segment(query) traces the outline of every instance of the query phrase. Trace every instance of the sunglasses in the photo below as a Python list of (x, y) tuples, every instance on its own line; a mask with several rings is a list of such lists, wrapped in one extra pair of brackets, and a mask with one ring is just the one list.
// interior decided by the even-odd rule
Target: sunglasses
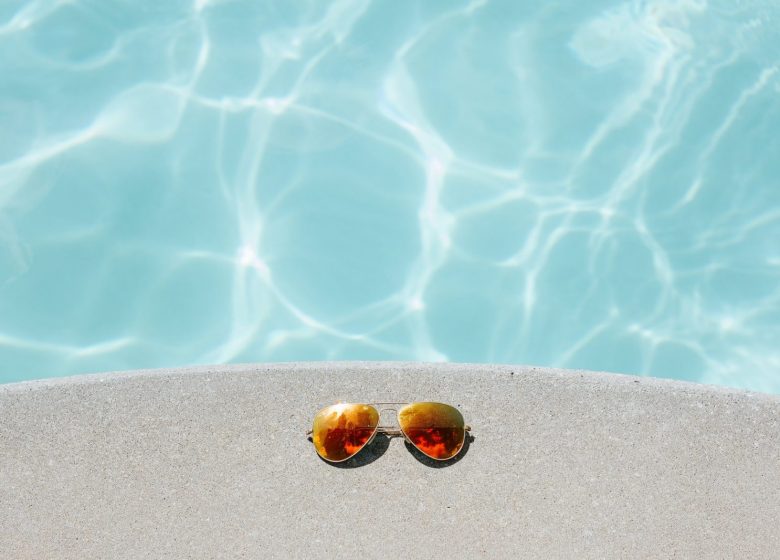
[[(423, 454), (434, 460), (445, 461), (453, 458), (462, 450), (469, 427), (465, 424), (462, 414), (455, 408), (447, 404), (432, 402), (416, 402), (412, 403), (341, 403), (329, 406), (321, 410), (315, 415), (312, 430), (308, 432), (319, 456), (329, 462), (336, 463), (348, 460), (369, 444), (378, 433), (390, 436), (402, 436)], [(379, 425), (380, 413), (375, 405), (404, 405), (396, 410), (399, 429)]]

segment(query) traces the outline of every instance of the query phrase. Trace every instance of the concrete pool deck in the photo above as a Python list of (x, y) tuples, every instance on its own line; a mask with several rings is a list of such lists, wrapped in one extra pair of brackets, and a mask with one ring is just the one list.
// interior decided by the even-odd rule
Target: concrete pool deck
[[(513, 366), (357, 362), (221, 366), (97, 375), (0, 385), (0, 558), (396, 558), (453, 557), (464, 558), (779, 558), (780, 550), (780, 397), (648, 378)], [(457, 405), (472, 428), (473, 439), (458, 460), (443, 466), (426, 461), (398, 438), (378, 440), (341, 469), (319, 460), (305, 434), (317, 409), (337, 401), (437, 400)]]

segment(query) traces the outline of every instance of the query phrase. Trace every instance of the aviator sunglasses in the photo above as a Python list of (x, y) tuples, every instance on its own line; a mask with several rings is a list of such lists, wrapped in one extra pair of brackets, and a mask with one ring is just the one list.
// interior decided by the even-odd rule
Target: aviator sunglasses
[[(378, 433), (390, 436), (402, 436), (423, 454), (434, 460), (445, 461), (453, 458), (462, 450), (469, 427), (460, 412), (450, 405), (434, 402), (401, 403), (383, 402), (379, 403), (338, 403), (322, 409), (315, 415), (312, 430), (308, 432), (319, 456), (326, 461), (334, 463), (348, 460), (369, 444)], [(376, 405), (404, 405), (396, 410), (399, 429), (379, 425), (380, 413)]]

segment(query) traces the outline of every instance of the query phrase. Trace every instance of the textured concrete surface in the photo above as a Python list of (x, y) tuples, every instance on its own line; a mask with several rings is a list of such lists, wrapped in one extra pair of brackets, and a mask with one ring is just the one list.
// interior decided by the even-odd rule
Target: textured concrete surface
[[(351, 363), (225, 366), (92, 376), (0, 386), (0, 559), (91, 558), (429, 558), (452, 554), (459, 558), (780, 558), (780, 398), (702, 386), (633, 377), (506, 366)], [(411, 452), (401, 438), (381, 439), (346, 469), (321, 462), (304, 434), (316, 409), (336, 401), (439, 400), (457, 405), (472, 426), (474, 438), (460, 460), (438, 469)]]

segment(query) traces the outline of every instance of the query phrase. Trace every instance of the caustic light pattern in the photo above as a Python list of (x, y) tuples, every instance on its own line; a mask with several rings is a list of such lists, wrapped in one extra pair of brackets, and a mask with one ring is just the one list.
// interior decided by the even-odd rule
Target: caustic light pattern
[(523, 363), (672, 377), (780, 393), (780, 5), (762, 0), (650, 0), (581, 2), (302, 0), (191, 0), (185, 1), (5, 0), (0, 9), (0, 381), (125, 369), (231, 362), (358, 359)]

